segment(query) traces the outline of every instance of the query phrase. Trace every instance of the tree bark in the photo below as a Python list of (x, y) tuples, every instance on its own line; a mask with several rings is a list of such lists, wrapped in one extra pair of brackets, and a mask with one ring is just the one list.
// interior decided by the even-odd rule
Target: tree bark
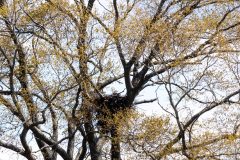
[(113, 126), (111, 130), (111, 160), (121, 160), (120, 145), (120, 138), (117, 132), (116, 126)]
[(91, 156), (91, 160), (102, 160), (101, 155), (101, 151), (100, 151), (98, 146), (97, 143), (97, 139), (94, 133), (94, 131), (92, 125), (89, 123), (85, 123), (85, 125), (84, 125), (86, 130), (87, 136), (86, 134), (87, 141), (89, 145), (90, 155)]

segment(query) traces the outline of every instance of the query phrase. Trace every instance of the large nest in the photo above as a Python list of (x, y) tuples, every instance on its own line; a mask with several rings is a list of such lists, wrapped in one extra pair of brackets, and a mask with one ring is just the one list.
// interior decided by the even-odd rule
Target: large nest
[(102, 133), (107, 133), (111, 130), (114, 125), (113, 118), (116, 114), (127, 109), (129, 109), (132, 107), (129, 103), (129, 101), (126, 96), (122, 96), (118, 94), (112, 94), (114, 95), (109, 95), (102, 98), (97, 99), (96, 102), (96, 112), (97, 112), (96, 116), (98, 121), (98, 125), (101, 129)]

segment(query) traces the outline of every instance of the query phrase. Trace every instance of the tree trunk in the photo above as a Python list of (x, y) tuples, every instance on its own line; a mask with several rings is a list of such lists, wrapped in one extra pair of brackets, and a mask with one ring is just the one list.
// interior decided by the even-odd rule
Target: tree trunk
[(94, 136), (94, 131), (92, 125), (89, 123), (85, 123), (85, 125), (84, 125), (86, 130), (87, 136), (86, 134), (88, 145), (89, 143), (89, 148), (90, 152), (91, 160), (102, 160), (101, 156), (101, 152), (98, 147), (97, 144), (97, 139), (95, 135)]
[(120, 147), (120, 140), (119, 136), (117, 132), (117, 130), (115, 126), (113, 126), (111, 130), (111, 160), (121, 160)]

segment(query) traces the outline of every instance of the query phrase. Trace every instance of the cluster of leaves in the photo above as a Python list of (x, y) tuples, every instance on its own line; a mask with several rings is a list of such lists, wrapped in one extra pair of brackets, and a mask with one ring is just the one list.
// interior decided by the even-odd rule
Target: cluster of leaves
[[(104, 159), (119, 160), (124, 159), (239, 159), (239, 144), (240, 134), (239, 130), (240, 60), (239, 52), (240, 32), (240, 2), (236, 0), (124, 0), (101, 1), (88, 0), (2, 0), (0, 6), (0, 147), (8, 149), (30, 160), (42, 159), (47, 160), (55, 160), (59, 157), (65, 160)], [(141, 112), (140, 106), (149, 109), (158, 107), (156, 115), (147, 115)]]

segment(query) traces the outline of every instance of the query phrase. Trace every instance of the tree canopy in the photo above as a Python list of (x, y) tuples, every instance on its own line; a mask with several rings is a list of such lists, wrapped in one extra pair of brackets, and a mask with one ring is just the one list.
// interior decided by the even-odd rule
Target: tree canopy
[[(70, 160), (105, 160), (150, 159), (154, 160), (167, 159), (240, 159), (240, 107), (240, 2), (235, 0), (103, 0), (0, 0), (0, 150), (10, 150), (28, 160), (55, 160), (59, 159)], [(150, 110), (153, 105), (159, 107), (158, 112), (150, 115), (139, 109), (141, 105)]]

